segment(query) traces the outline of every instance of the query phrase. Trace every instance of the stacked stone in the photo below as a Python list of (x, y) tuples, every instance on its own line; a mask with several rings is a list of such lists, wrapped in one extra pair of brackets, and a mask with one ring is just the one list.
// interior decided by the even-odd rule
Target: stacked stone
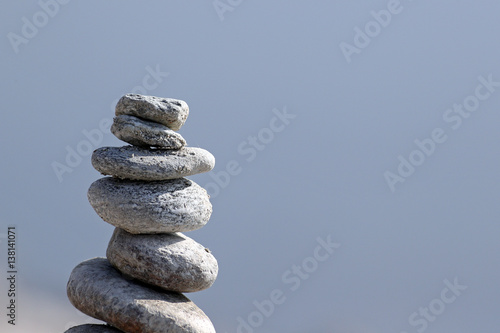
[(211, 286), (215, 281), (218, 270), (217, 262), (209, 250), (181, 233), (201, 228), (209, 221), (212, 211), (208, 193), (194, 182), (183, 177), (209, 171), (214, 167), (215, 159), (209, 152), (200, 148), (186, 147), (186, 141), (176, 132), (185, 122), (189, 112), (188, 106), (184, 101), (132, 94), (121, 97), (116, 107), (116, 114), (111, 130), (114, 135), (132, 146), (99, 148), (92, 154), (92, 166), (102, 174), (112, 176), (99, 179), (90, 186), (88, 193), (89, 202), (100, 217), (106, 222), (116, 227), (108, 246), (105, 258), (95, 258), (82, 262), (72, 271), (67, 287), (68, 298), (75, 307), (86, 314), (107, 323), (109, 325), (81, 325), (66, 331), (73, 333), (110, 332), (147, 333), (170, 332), (216, 332), (208, 317), (182, 293), (201, 291)]

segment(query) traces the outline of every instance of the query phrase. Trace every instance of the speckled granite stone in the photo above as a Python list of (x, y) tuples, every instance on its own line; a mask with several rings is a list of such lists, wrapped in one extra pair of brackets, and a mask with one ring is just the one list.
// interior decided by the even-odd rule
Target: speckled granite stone
[(212, 211), (208, 193), (201, 187), (191, 180), (184, 178), (170, 180), (149, 182), (122, 180), (111, 177), (106, 177), (93, 182), (88, 191), (88, 200), (98, 215), (105, 221), (115, 226), (135, 234), (178, 232), (195, 230), (204, 226), (210, 218)]
[(161, 292), (125, 278), (104, 258), (94, 258), (81, 263), (72, 272), (67, 287), (68, 298), (74, 306), (84, 313), (97, 319), (102, 320), (125, 332), (130, 333), (214, 333), (215, 329), (207, 316), (192, 302), (181, 294), (173, 292)]
[(115, 110), (115, 115), (129, 115), (137, 117), (164, 125), (175, 131), (179, 130), (185, 122), (189, 114), (189, 107), (185, 101), (169, 98), (164, 98), (152, 96), (147, 96), (136, 94), (127, 94), (120, 99), (117, 104)]
[(179, 149), (186, 145), (186, 142), (182, 136), (178, 133), (161, 124), (149, 121), (146, 121), (136, 117), (127, 115), (119, 115), (113, 119), (113, 123), (110, 130), (117, 138), (133, 145), (144, 147), (158, 147), (166, 149)]
[(105, 175), (110, 175), (124, 179), (128, 179), (149, 181), (164, 180), (180, 178), (210, 171), (215, 165), (215, 159), (212, 154), (202, 148), (186, 147), (179, 150), (148, 149), (132, 146), (126, 146), (122, 147), (105, 147), (95, 150), (92, 156), (92, 164), (96, 170)]
[(210, 287), (217, 277), (218, 267), (217, 261), (208, 249), (181, 233), (175, 233), (151, 235), (133, 235), (121, 229), (116, 228), (109, 243), (106, 254), (108, 259), (113, 266), (124, 274), (141, 281), (167, 290), (181, 292), (194, 292), (203, 290)]

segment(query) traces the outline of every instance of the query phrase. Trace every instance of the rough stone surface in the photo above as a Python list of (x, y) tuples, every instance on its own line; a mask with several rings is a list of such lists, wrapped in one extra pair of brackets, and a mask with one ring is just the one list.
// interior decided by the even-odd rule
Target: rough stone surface
[(64, 332), (67, 333), (123, 333), (123, 331), (117, 329), (111, 326), (107, 325), (85, 324), (86, 325), (81, 325), (73, 327), (66, 331)]
[(192, 302), (181, 294), (173, 292), (159, 291), (125, 278), (104, 258), (95, 258), (83, 262), (73, 269), (67, 285), (68, 297), (73, 305), (82, 312), (97, 319), (102, 320), (127, 333), (158, 333), (162, 332), (175, 333), (209, 333), (216, 332), (208, 317)]
[(96, 170), (105, 175), (110, 175), (124, 179), (128, 179), (149, 181), (175, 179), (210, 171), (215, 165), (215, 159), (212, 154), (202, 148), (186, 147), (179, 150), (148, 149), (132, 146), (125, 146), (123, 147), (105, 147), (95, 150), (92, 156), (92, 164)]
[(210, 287), (217, 277), (218, 265), (216, 260), (209, 250), (190, 238), (180, 233), (174, 233), (150, 235), (133, 235), (121, 229), (116, 228), (109, 243), (106, 254), (107, 258), (114, 267), (126, 275), (141, 281), (167, 290), (181, 292), (194, 292), (203, 290)]
[(178, 133), (161, 124), (149, 121), (146, 121), (133, 116), (123, 115), (119, 115), (113, 119), (113, 123), (110, 129), (113, 134), (119, 139), (133, 145), (144, 147), (158, 147), (166, 149), (179, 149), (186, 145), (186, 142), (182, 136)]
[(127, 94), (120, 99), (116, 106), (115, 113), (117, 115), (129, 115), (138, 117), (147, 120), (162, 124), (176, 131), (180, 129), (187, 119), (189, 112), (189, 108), (186, 102), (181, 100), (151, 96), (147, 96), (136, 94)]
[(170, 180), (149, 182), (122, 180), (111, 177), (106, 177), (93, 182), (88, 191), (88, 200), (98, 215), (105, 221), (115, 226), (134, 234), (178, 232), (195, 230), (204, 226), (210, 218), (212, 211), (212, 207), (209, 200), (209, 196), (205, 190), (191, 180), (184, 178)]

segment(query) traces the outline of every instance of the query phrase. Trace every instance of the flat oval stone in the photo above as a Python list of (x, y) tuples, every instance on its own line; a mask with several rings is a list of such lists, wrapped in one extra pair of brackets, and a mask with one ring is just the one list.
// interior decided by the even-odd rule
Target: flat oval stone
[(144, 147), (158, 147), (166, 149), (179, 149), (186, 145), (186, 142), (180, 134), (163, 125), (154, 122), (142, 120), (142, 119), (132, 116), (124, 115), (119, 115), (113, 119), (113, 123), (110, 129), (113, 134), (119, 139), (133, 145)]
[(213, 333), (215, 330), (209, 318), (191, 301), (183, 295), (175, 292), (159, 291), (134, 281), (127, 279), (119, 272), (104, 258), (94, 258), (81, 263), (72, 270), (67, 286), (67, 292), (70, 302), (78, 309), (89, 316), (102, 320), (123, 331), (131, 333), (135, 332), (150, 333), (166, 332), (177, 333)]
[(115, 115), (129, 115), (138, 117), (147, 120), (162, 124), (175, 131), (179, 130), (186, 120), (189, 113), (189, 108), (186, 102), (181, 100), (136, 94), (127, 94), (120, 99), (117, 104), (115, 110)]
[(149, 181), (175, 179), (210, 171), (215, 167), (215, 159), (212, 154), (205, 150), (200, 148), (190, 147), (185, 147), (179, 150), (148, 149), (132, 146), (125, 146), (123, 147), (105, 147), (95, 150), (91, 159), (93, 167), (102, 174), (107, 175), (111, 175), (117, 178)]
[(86, 324), (73, 327), (66, 331), (64, 332), (67, 333), (123, 333), (123, 331), (117, 329), (111, 326), (107, 325)]
[(98, 215), (105, 221), (115, 226), (134, 234), (164, 233), (189, 231), (201, 228), (208, 222), (212, 212), (212, 208), (207, 191), (189, 179), (183, 178), (161, 181), (148, 182), (116, 179), (112, 177), (104, 177), (92, 183), (88, 191), (88, 200)]
[(134, 235), (116, 227), (108, 246), (106, 255), (111, 264), (122, 273), (133, 278), (166, 290), (181, 292), (195, 292), (209, 288), (215, 281), (218, 271), (217, 261), (210, 251), (192, 239), (180, 233), (173, 233), (150, 235)]

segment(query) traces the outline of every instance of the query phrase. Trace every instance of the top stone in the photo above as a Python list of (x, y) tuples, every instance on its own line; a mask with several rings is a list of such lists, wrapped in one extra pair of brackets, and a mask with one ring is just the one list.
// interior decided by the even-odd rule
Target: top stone
[(127, 94), (120, 99), (116, 106), (115, 113), (116, 116), (123, 115), (128, 115), (133, 116), (164, 125), (171, 129), (176, 131), (180, 129), (187, 119), (189, 112), (189, 108), (186, 102), (181, 100), (151, 96), (147, 96), (136, 94)]

